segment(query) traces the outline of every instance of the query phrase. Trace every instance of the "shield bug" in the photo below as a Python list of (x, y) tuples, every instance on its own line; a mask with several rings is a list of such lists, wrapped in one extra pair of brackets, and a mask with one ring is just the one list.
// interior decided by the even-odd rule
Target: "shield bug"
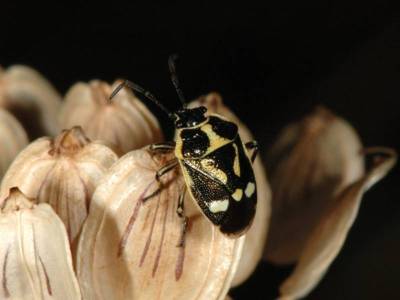
[[(232, 237), (238, 237), (245, 233), (252, 223), (256, 210), (257, 196), (256, 183), (252, 165), (258, 151), (258, 145), (256, 141), (243, 143), (238, 132), (238, 126), (224, 117), (216, 114), (206, 115), (207, 109), (203, 106), (192, 108), (188, 108), (179, 83), (175, 68), (175, 60), (178, 56), (172, 55), (168, 62), (172, 81), (183, 107), (175, 112), (170, 112), (158, 99), (145, 89), (130, 81), (124, 81), (114, 90), (110, 97), (114, 97), (122, 88), (128, 87), (140, 93), (153, 102), (168, 115), (175, 125), (175, 141), (150, 145), (150, 150), (157, 152), (174, 152), (175, 158), (168, 162), (156, 174), (156, 178), (159, 182), (162, 176), (180, 165), (186, 185), (178, 199), (177, 214), (183, 221), (183, 237), (185, 232), (188, 220), (184, 212), (184, 197), (187, 187), (193, 198), (201, 209), (205, 216), (225, 234)], [(161, 185), (158, 190), (145, 199), (150, 198), (160, 191)], [(180, 246), (185, 242), (182, 238)]]

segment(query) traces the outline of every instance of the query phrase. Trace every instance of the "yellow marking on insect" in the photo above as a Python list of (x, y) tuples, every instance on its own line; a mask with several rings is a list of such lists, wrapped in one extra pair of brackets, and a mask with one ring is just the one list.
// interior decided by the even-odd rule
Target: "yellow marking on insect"
[(240, 169), (239, 156), (238, 149), (236, 144), (233, 144), (233, 145), (235, 152), (235, 156), (233, 166), (234, 173), (239, 177), (240, 177)]
[(209, 206), (208, 206), (210, 211), (213, 213), (222, 212), (226, 211), (229, 205), (229, 200), (217, 200), (210, 202)]
[(222, 170), (217, 168), (215, 165), (215, 161), (211, 159), (201, 159), (200, 164), (204, 171), (205, 171), (213, 177), (218, 179), (219, 180), (223, 183), (226, 184), (228, 180), (227, 177), (227, 176)]
[(246, 197), (249, 198), (252, 196), (255, 191), (255, 184), (251, 182), (249, 182), (246, 187), (245, 192)]
[(243, 194), (243, 190), (241, 189), (236, 189), (234, 193), (231, 195), (234, 200), (239, 201), (242, 199)]
[(207, 136), (209, 140), (210, 145), (204, 155), (206, 155), (227, 144), (231, 142), (231, 140), (222, 137), (215, 133), (210, 124), (205, 124), (200, 128)]
[(177, 131), (176, 129), (175, 138), (176, 143), (175, 148), (175, 155), (177, 158), (182, 160), (183, 158), (182, 149), (183, 143), (181, 137), (180, 138), (181, 131), (179, 128)]

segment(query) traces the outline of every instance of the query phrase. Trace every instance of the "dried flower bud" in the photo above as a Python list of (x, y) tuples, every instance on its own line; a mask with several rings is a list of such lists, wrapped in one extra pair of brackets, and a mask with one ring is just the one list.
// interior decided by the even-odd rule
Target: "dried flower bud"
[(12, 188), (8, 196), (1, 202), (0, 215), (0, 260), (1, 272), (0, 299), (26, 300), (33, 299), (81, 299), (80, 289), (73, 270), (71, 255), (64, 225), (48, 204), (34, 205), (32, 201), (25, 196), (16, 188)]
[(342, 247), (349, 230), (356, 217), (363, 193), (373, 184), (380, 180), (393, 166), (397, 157), (393, 150), (384, 148), (371, 149), (366, 152), (376, 155), (382, 153), (387, 157), (379, 160), (366, 174), (364, 170), (364, 153), (361, 143), (354, 129), (345, 121), (337, 117), (326, 109), (320, 107), (300, 122), (287, 126), (267, 155), (268, 170), (271, 175), (271, 183), (273, 192), (271, 225), (266, 248), (266, 258), (277, 264), (281, 264), (297, 262), (295, 269), (288, 279), (280, 286), (281, 299), (298, 299), (308, 294), (322, 278)]
[(61, 97), (52, 85), (39, 73), (30, 67), (19, 65), (10, 66), (5, 72), (0, 69), (0, 106), (13, 113), (18, 120), (24, 125), (31, 139), (46, 135), (56, 135), (59, 129), (57, 118), (58, 112), (61, 105)]
[[(253, 164), (257, 185), (257, 208), (255, 218), (251, 227), (246, 234), (245, 243), (242, 256), (238, 268), (237, 272), (232, 282), (232, 286), (238, 286), (249, 277), (256, 267), (262, 256), (267, 235), (270, 213), (271, 192), (263, 166), (259, 155)], [(235, 114), (224, 105), (221, 96), (216, 93), (212, 93), (201, 97), (190, 105), (195, 106), (201, 105), (206, 106), (208, 110), (208, 114), (215, 113), (226, 117), (236, 123), (239, 127), (239, 133), (244, 143), (254, 139), (250, 131), (239, 119)]]
[(7, 111), (0, 108), (0, 141), (1, 145), (0, 150), (0, 180), (15, 157), (28, 143), (27, 135), (22, 127), (16, 119), (9, 113)]
[(187, 193), (185, 200), (185, 214), (190, 218), (183, 247), (177, 247), (182, 237), (182, 221), (176, 213), (179, 195), (184, 185), (179, 168), (164, 175), (161, 179), (163, 183), (161, 192), (143, 203), (144, 197), (152, 194), (158, 187), (155, 177), (156, 172), (174, 155), (153, 155), (142, 149), (128, 153), (109, 169), (108, 174), (104, 177), (93, 195), (90, 213), (81, 234), (78, 251), (77, 271), (84, 299), (155, 299), (165, 298), (174, 299), (224, 299), (230, 286), (239, 261), (244, 239), (232, 239), (225, 236), (203, 216), (200, 209)]
[(362, 147), (359, 137), (351, 126), (344, 120), (335, 116), (325, 108), (318, 107), (315, 111), (298, 123), (292, 124), (285, 128), (267, 154), (267, 169), (271, 178), (271, 185), (273, 193), (271, 225), (266, 250), (266, 258), (277, 264), (287, 264), (297, 261), (311, 232), (319, 222), (321, 215), (335, 200), (335, 195), (349, 185), (361, 177), (364, 172), (364, 162), (361, 153)]
[(358, 180), (349, 186), (336, 196), (334, 206), (323, 214), (317, 227), (312, 231), (294, 271), (290, 276), (280, 287), (281, 296), (279, 299), (285, 300), (302, 298), (308, 294), (318, 283), (326, 272), (332, 262), (338, 254), (357, 215), (363, 195), (371, 186), (384, 177), (387, 173), (394, 165), (397, 159), (397, 155), (393, 150), (386, 148), (370, 148), (365, 151), (366, 154), (374, 155), (376, 159), (374, 164), (370, 170)]
[(88, 83), (78, 83), (71, 87), (66, 96), (60, 115), (60, 123), (62, 128), (68, 128), (78, 125), (84, 129), (88, 137), (94, 140), (103, 140), (111, 143), (119, 154), (123, 154), (127, 152), (162, 140), (162, 134), (158, 122), (152, 114), (134, 94), (129, 89), (122, 89), (111, 101), (109, 98), (112, 92), (120, 82), (116, 81), (112, 86), (102, 81), (94, 80)]
[(107, 147), (99, 143), (89, 141), (80, 127), (75, 127), (69, 130), (65, 130), (55, 138), (41, 138), (32, 143), (19, 154), (8, 170), (1, 185), (0, 194), (5, 195), (11, 186), (18, 186), (24, 194), (31, 198), (35, 198), (39, 203), (44, 202), (49, 203), (61, 218), (66, 226), (69, 239), (74, 244), (88, 213), (91, 196), (99, 180), (105, 172), (117, 159), (116, 154)]

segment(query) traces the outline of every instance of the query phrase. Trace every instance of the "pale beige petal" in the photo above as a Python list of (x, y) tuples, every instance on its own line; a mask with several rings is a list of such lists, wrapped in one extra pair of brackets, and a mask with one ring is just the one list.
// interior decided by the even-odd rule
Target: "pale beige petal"
[(348, 233), (357, 215), (363, 194), (373, 185), (378, 181), (383, 178), (394, 165), (398, 156), (392, 149), (384, 148), (371, 148), (367, 150), (367, 154), (373, 155), (377, 158), (374, 165), (371, 168), (363, 177), (347, 187), (338, 195), (333, 206), (323, 215), (308, 239), (295, 269), (288, 279), (287, 278), (280, 288), (281, 295), (280, 299), (297, 299), (306, 296), (318, 283), (338, 254), (344, 243)]
[(225, 236), (203, 216), (197, 205), (188, 195), (185, 199), (186, 214), (189, 218), (189, 225), (184, 247), (177, 247), (181, 237), (182, 220), (177, 216), (176, 210), (178, 197), (183, 185), (178, 169), (163, 177), (165, 187), (160, 194), (143, 203), (143, 197), (152, 193), (157, 187), (154, 174), (171, 156), (151, 156), (147, 150), (136, 150), (128, 153), (112, 166), (97, 188), (93, 196), (91, 209), (80, 238), (78, 252), (77, 273), (85, 299), (186, 299), (224, 299), (226, 295), (237, 267), (243, 244), (243, 238), (231, 239)]

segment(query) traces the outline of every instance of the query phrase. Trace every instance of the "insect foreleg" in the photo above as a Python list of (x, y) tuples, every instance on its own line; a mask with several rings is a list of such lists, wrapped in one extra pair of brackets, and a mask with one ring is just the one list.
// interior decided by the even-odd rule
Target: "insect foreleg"
[(253, 150), (253, 152), (251, 156), (251, 162), (253, 163), (258, 153), (259, 147), (258, 142), (255, 140), (248, 142), (245, 145), (246, 149), (249, 150)]
[(182, 221), (181, 234), (181, 236), (178, 244), (177, 247), (184, 247), (185, 243), (185, 238), (188, 222), (188, 218), (185, 214), (184, 209), (184, 201), (186, 190), (186, 185), (183, 189), (183, 190), (179, 196), (178, 201), (178, 205), (176, 211), (177, 214)]
[(149, 150), (153, 152), (172, 152), (175, 148), (175, 142), (166, 142), (164, 143), (158, 143), (152, 144), (149, 146)]
[(178, 165), (178, 161), (177, 159), (173, 159), (173, 160), (168, 161), (165, 165), (156, 172), (155, 178), (158, 183), (159, 183), (159, 187), (152, 193), (144, 198), (143, 201), (144, 202), (157, 195), (161, 191), (162, 187), (160, 179), (163, 175), (167, 174), (168, 172), (172, 170)]
[(155, 177), (158, 182), (160, 182), (160, 178), (167, 173), (172, 170), (178, 165), (178, 161), (177, 159), (173, 159), (173, 160), (168, 161), (163, 167), (156, 172), (156, 176)]

